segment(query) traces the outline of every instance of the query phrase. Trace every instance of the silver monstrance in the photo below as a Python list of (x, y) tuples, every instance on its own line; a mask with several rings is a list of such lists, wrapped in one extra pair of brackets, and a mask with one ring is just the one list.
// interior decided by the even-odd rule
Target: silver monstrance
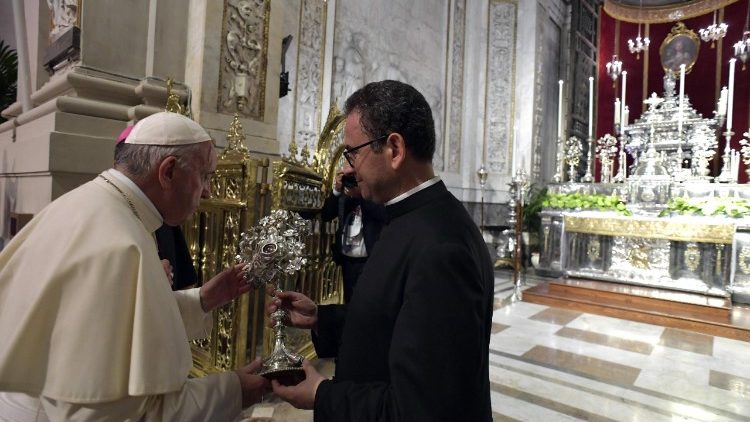
[[(280, 291), (281, 285), (288, 275), (295, 274), (306, 262), (304, 255), (305, 244), (304, 240), (310, 231), (310, 224), (296, 213), (284, 210), (276, 210), (264, 218), (247, 233), (242, 233), (239, 245), (239, 253), (236, 257), (236, 261), (248, 264), (244, 270), (246, 279), (257, 288), (263, 288), (267, 285), (272, 285), (276, 291)], [(303, 357), (289, 350), (283, 342), (286, 337), (284, 321), (288, 313), (279, 307), (270, 317), (274, 324), (274, 347), (272, 353), (263, 360), (260, 374), (268, 378), (274, 378), (285, 384), (292, 384), (304, 378), (304, 373), (301, 367)]]

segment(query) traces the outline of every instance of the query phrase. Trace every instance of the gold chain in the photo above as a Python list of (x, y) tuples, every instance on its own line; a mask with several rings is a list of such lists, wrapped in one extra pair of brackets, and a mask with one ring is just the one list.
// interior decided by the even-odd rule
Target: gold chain
[(102, 179), (116, 189), (126, 201), (134, 215), (140, 220), (142, 220), (141, 219), (138, 213), (134, 204), (128, 196), (117, 186), (110, 180), (108, 179), (104, 176), (100, 174), (98, 177), (102, 178)]

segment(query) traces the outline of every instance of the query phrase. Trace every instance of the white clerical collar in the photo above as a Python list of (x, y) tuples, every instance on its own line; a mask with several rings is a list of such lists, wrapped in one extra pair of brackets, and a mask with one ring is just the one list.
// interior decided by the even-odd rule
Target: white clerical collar
[(129, 178), (121, 172), (111, 167), (110, 171), (113, 176), (117, 178), (120, 182), (124, 184), (138, 196), (140, 200), (144, 202), (155, 215), (161, 215), (153, 203), (139, 187)]
[(387, 206), (392, 205), (407, 198), (412, 195), (437, 183), (441, 180), (439, 176), (434, 176), (434, 177), (403, 193), (388, 201), (383, 205)]

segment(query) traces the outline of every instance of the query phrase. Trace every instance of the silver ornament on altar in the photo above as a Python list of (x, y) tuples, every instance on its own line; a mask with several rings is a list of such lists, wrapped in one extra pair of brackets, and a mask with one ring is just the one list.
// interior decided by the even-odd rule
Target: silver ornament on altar
[(604, 183), (611, 183), (613, 159), (618, 150), (617, 145), (617, 138), (608, 133), (597, 140), (597, 145), (596, 150), (601, 163), (601, 174), (600, 181)]
[(739, 142), (741, 146), (740, 152), (742, 157), (743, 162), (745, 165), (745, 169), (746, 173), (750, 178), (750, 131), (743, 133), (743, 138)]
[[(246, 263), (244, 270), (245, 279), (259, 289), (270, 284), (279, 292), (281, 285), (288, 275), (292, 275), (306, 263), (304, 255), (306, 237), (310, 232), (310, 223), (302, 218), (296, 213), (284, 210), (275, 210), (269, 215), (261, 219), (257, 225), (241, 235), (238, 254), (235, 259), (239, 263)], [(304, 373), (301, 366), (303, 357), (289, 350), (283, 342), (286, 337), (284, 321), (287, 317), (287, 312), (280, 308), (271, 315), (274, 333), (274, 347), (272, 353), (264, 359), (259, 373), (268, 378), (275, 378), (286, 384), (304, 379)]]
[(572, 136), (565, 142), (565, 161), (568, 166), (568, 174), (570, 182), (577, 182), (578, 167), (583, 150), (581, 141), (577, 136)]

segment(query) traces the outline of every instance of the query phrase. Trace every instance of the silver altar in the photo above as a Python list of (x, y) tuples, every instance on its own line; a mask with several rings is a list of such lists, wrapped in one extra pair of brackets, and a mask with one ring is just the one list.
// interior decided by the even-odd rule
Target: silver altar
[(733, 301), (750, 303), (750, 218), (687, 216), (658, 217), (656, 212), (672, 197), (729, 197), (750, 198), (750, 188), (746, 185), (734, 184), (666, 182), (658, 185), (653, 196), (647, 195), (648, 202), (643, 202), (637, 192), (644, 192), (644, 187), (635, 183), (617, 184), (586, 184), (582, 183), (550, 185), (548, 190), (553, 193), (595, 193), (618, 196), (628, 202), (628, 208), (635, 211), (635, 215), (625, 217), (612, 212), (544, 209), (541, 213), (541, 231), (539, 272), (549, 275), (562, 275), (611, 281), (705, 294), (710, 296), (731, 297)]

